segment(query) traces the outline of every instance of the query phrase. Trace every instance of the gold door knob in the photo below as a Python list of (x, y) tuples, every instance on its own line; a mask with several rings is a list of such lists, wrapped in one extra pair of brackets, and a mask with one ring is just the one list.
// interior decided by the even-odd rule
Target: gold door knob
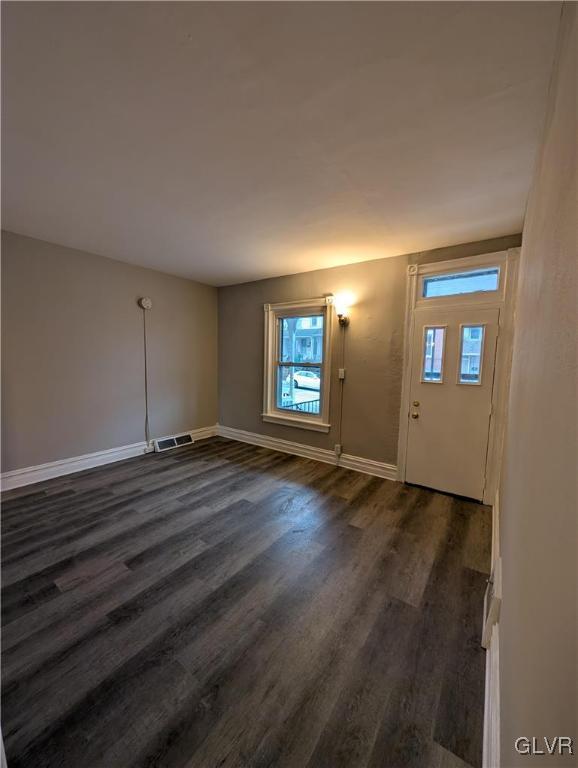
[(412, 419), (417, 419), (419, 418), (419, 414), (417, 413), (412, 413), (411, 416)]
[(420, 402), (416, 400), (412, 402), (414, 407), (418, 407), (420, 406)]

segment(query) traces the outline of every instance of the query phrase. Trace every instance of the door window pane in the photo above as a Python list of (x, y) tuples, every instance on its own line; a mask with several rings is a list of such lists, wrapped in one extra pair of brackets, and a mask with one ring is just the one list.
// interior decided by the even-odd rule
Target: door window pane
[(321, 363), (323, 359), (323, 315), (315, 315), (302, 317), (295, 316), (282, 318), (279, 323), (280, 333), (280, 358), (279, 362), (286, 362), (297, 363), (301, 362), (312, 363)]
[(459, 383), (464, 384), (481, 384), (481, 377), (484, 334), (485, 330), (484, 326), (462, 326), (461, 337), (460, 360)]
[(497, 291), (499, 286), (500, 268), (496, 267), (428, 277), (423, 278), (423, 298), (430, 298), (480, 292)]
[(289, 411), (319, 415), (320, 411), (321, 377), (321, 367), (301, 367), (297, 365), (277, 365), (277, 372), (276, 403), (277, 408)]
[(426, 327), (424, 335), (424, 347), (422, 371), (422, 381), (427, 382), (436, 382), (441, 383), (443, 380), (443, 359), (445, 335), (445, 327)]

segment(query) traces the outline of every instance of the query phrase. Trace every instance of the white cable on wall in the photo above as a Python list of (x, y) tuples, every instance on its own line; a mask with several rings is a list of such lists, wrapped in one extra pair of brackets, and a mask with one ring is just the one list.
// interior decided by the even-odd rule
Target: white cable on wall
[[(344, 403), (344, 379), (340, 377), (339, 380), (340, 387), (339, 398), (339, 411), (338, 434), (338, 442), (342, 449), (343, 446), (342, 437), (343, 407)], [(341, 343), (340, 368), (345, 370), (345, 346), (346, 326), (340, 324)]]
[(145, 438), (147, 449), (150, 445), (149, 411), (148, 396), (148, 372), (147, 349), (147, 323), (146, 319), (147, 311), (152, 310), (152, 300), (148, 297), (140, 297), (137, 302), (142, 311), (143, 319), (143, 341), (144, 363), (144, 385), (145, 407), (145, 420), (144, 424)]

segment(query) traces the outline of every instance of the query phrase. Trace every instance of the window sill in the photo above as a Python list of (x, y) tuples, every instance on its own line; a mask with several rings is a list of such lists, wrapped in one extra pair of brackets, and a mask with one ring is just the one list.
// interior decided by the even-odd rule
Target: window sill
[(329, 432), (331, 425), (321, 421), (305, 419), (286, 415), (266, 413), (262, 413), (262, 419), (266, 422), (275, 423), (318, 432)]

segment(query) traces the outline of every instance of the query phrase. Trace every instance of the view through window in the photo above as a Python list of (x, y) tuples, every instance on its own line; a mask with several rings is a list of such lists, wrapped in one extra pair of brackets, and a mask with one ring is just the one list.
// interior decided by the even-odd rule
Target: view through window
[(445, 327), (426, 327), (424, 337), (424, 348), (422, 374), (422, 381), (427, 382), (434, 382), (441, 383), (443, 379), (443, 351), (445, 336)]
[(458, 272), (423, 278), (423, 298), (431, 298), (472, 293), (497, 291), (499, 287), (499, 281), (500, 271), (499, 267), (494, 267), (463, 272)]
[(460, 375), (459, 382), (465, 384), (481, 384), (481, 361), (485, 326), (463, 326), (461, 338), (460, 371)]
[(320, 409), (323, 371), (324, 319), (323, 315), (282, 317), (278, 319), (278, 349), (276, 399), (277, 408), (290, 411), (319, 415)]

